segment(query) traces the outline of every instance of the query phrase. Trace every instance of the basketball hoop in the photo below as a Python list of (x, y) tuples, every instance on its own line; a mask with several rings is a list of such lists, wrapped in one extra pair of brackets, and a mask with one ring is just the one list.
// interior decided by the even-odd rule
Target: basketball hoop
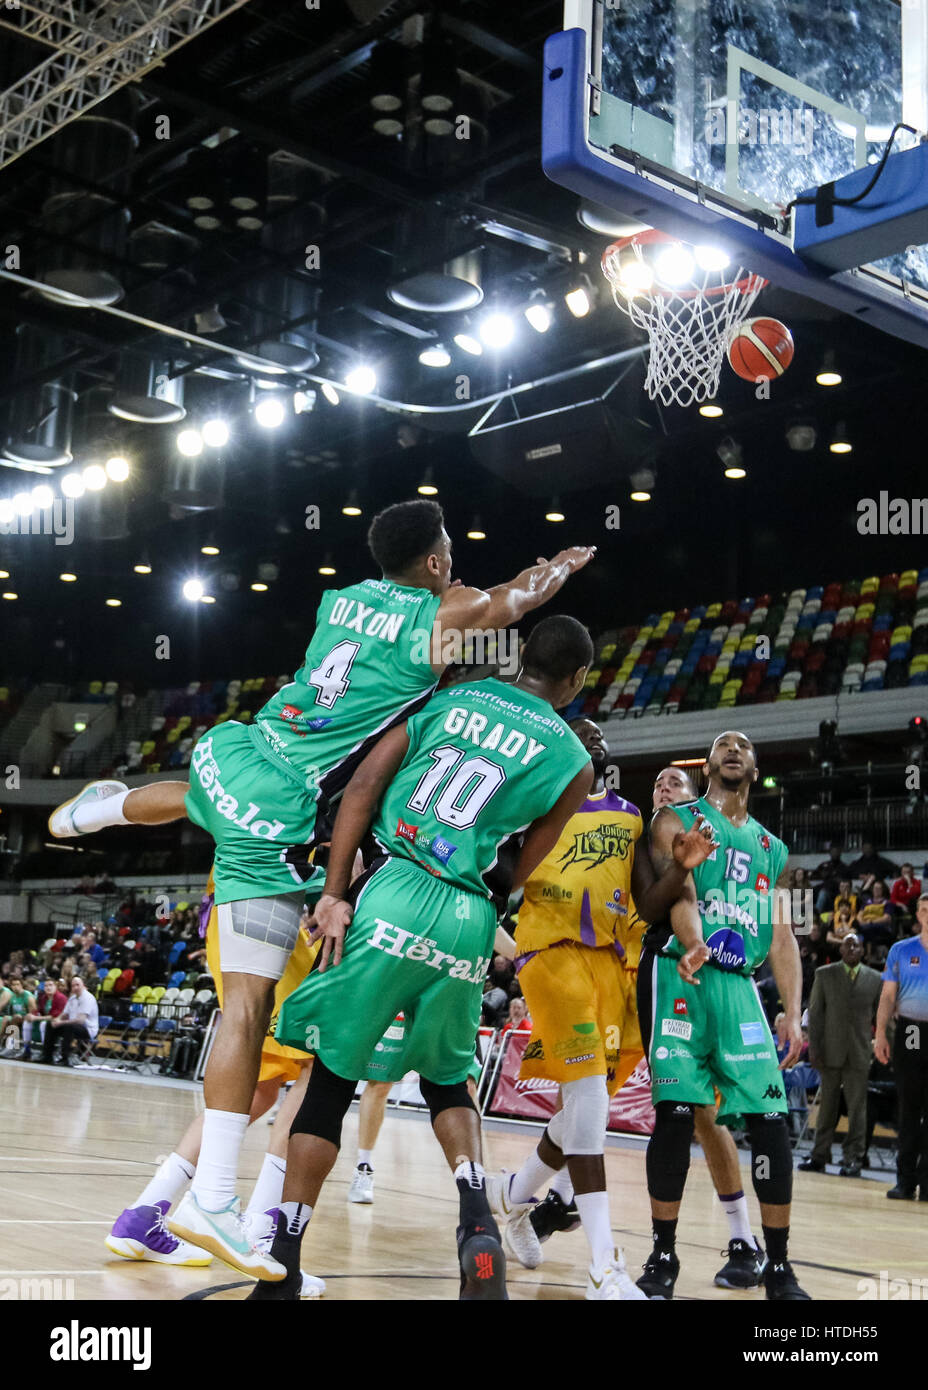
[(616, 305), (640, 328), (647, 332), (651, 347), (646, 385), (650, 399), (685, 406), (713, 399), (718, 389), (721, 367), (731, 335), (747, 317), (767, 280), (740, 267), (733, 274), (725, 256), (708, 247), (691, 247), (658, 230), (648, 229), (612, 243), (602, 255), (602, 270), (611, 285)]

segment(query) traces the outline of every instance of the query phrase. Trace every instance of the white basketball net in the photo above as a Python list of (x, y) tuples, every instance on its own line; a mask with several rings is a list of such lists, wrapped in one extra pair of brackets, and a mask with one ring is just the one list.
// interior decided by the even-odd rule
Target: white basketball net
[[(616, 242), (603, 255), (603, 271), (611, 286), (616, 304), (638, 328), (646, 330), (650, 343), (650, 355), (645, 387), (651, 399), (685, 407), (713, 399), (717, 394), (722, 363), (734, 330), (745, 320), (767, 280), (739, 267), (733, 274), (730, 267), (722, 271), (701, 269), (694, 261), (692, 276), (679, 284), (662, 283), (654, 270), (651, 258), (643, 253), (654, 250), (652, 243), (641, 245), (633, 238), (626, 246)], [(633, 290), (625, 285), (621, 272), (628, 274), (628, 257), (631, 252), (646, 270), (642, 278), (646, 283), (648, 272), (654, 275), (649, 288)]]

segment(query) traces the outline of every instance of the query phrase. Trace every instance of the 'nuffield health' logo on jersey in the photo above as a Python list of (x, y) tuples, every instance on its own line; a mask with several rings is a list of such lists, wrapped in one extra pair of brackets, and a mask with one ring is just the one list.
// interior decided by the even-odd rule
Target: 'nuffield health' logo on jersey
[(456, 851), (458, 847), (439, 835), (434, 837), (431, 847), (431, 853), (444, 864), (447, 864), (451, 857)]
[(724, 970), (732, 971), (742, 969), (746, 963), (746, 956), (744, 942), (740, 935), (726, 928), (714, 931), (707, 939), (705, 943), (717, 965)]

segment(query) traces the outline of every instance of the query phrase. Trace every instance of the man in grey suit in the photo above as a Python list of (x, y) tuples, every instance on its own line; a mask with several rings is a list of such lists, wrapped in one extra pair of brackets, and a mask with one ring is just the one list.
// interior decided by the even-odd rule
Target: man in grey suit
[(821, 967), (816, 971), (808, 1012), (810, 1062), (822, 1076), (814, 1147), (809, 1158), (798, 1166), (803, 1171), (824, 1172), (831, 1157), (831, 1149), (843, 1088), (848, 1112), (848, 1127), (840, 1176), (859, 1177), (866, 1139), (867, 1085), (872, 1056), (872, 1026), (882, 986), (880, 973), (861, 963), (863, 949), (860, 937), (849, 933), (839, 946), (843, 962)]

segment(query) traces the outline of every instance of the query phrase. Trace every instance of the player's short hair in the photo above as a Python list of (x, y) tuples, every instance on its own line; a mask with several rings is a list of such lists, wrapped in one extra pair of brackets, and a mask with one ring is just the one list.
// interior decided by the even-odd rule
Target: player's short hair
[(916, 905), (922, 902), (928, 902), (928, 891), (919, 895)]
[(416, 500), (389, 506), (376, 515), (368, 531), (367, 540), (370, 552), (384, 574), (401, 574), (408, 570), (415, 561), (431, 552), (440, 541), (444, 524), (443, 509), (438, 503), (428, 500)]
[(526, 673), (550, 679), (562, 680), (574, 674), (579, 668), (591, 666), (594, 651), (592, 639), (586, 627), (577, 620), (566, 615), (554, 615), (542, 619), (532, 631), (525, 645), (522, 660)]

